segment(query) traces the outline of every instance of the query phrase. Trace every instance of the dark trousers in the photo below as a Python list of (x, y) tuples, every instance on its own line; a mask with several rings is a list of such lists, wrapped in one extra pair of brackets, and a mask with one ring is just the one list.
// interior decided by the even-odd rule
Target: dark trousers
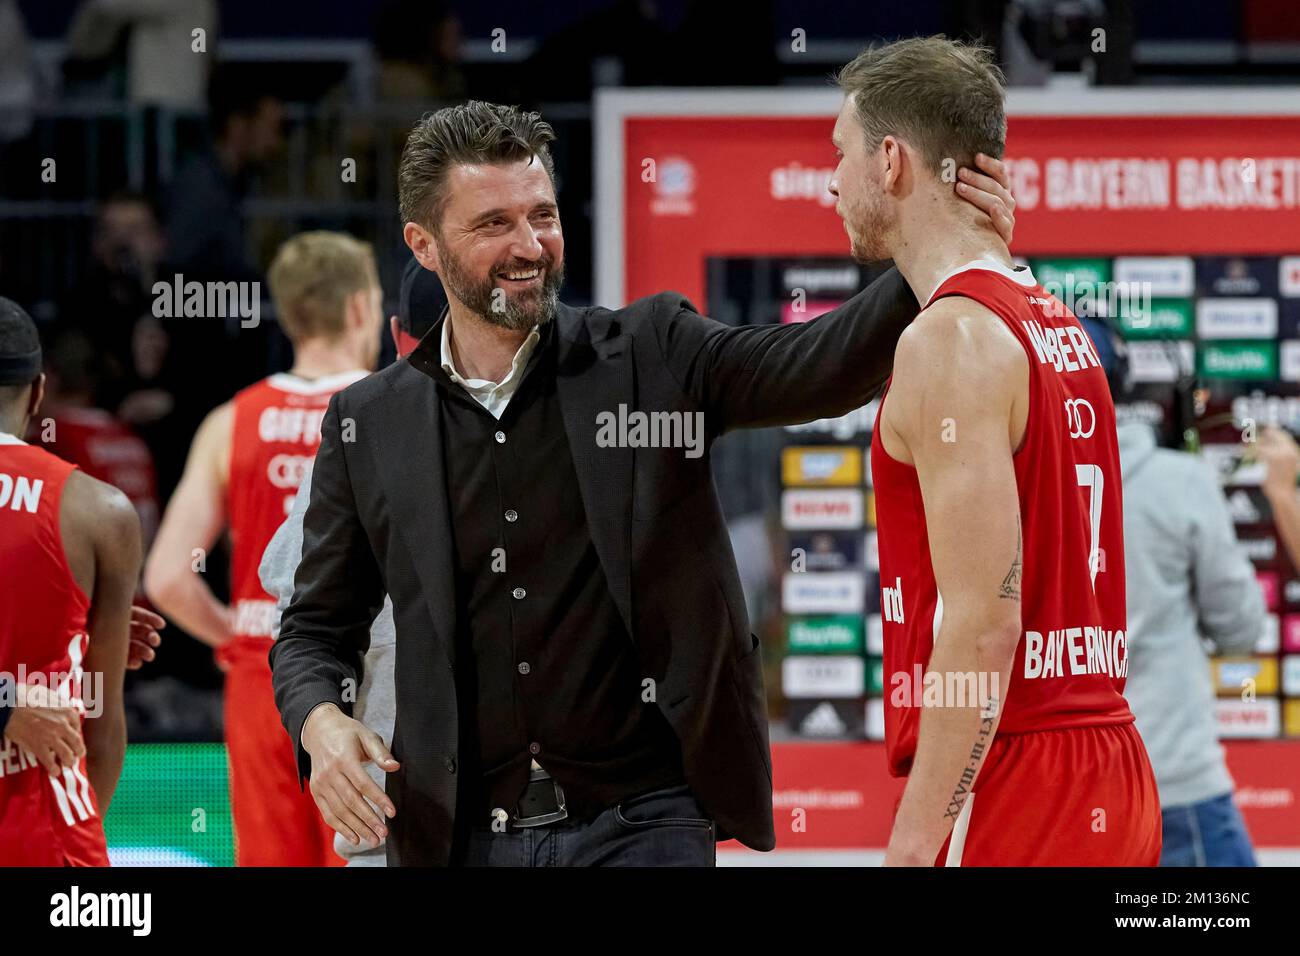
[(567, 820), (540, 827), (504, 830), (476, 829), (470, 834), (465, 866), (535, 867), (554, 866), (714, 866), (716, 861), (715, 827), (684, 784), (633, 797), (606, 810), (588, 823)]

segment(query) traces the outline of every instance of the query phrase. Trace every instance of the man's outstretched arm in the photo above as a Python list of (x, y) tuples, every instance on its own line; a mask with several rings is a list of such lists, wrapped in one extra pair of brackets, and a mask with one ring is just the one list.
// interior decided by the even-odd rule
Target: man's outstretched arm
[[(833, 311), (802, 324), (733, 327), (699, 316), (683, 296), (659, 296), (655, 328), (664, 360), (682, 388), (704, 411), (711, 432), (717, 435), (734, 428), (772, 426), (838, 416), (864, 405), (881, 390), (892, 369), (895, 347), (902, 332), (916, 316), (919, 306), (898, 270), (892, 269)], [(1003, 163), (985, 156), (981, 164), (990, 176), (966, 171), (958, 192), (986, 213), (1008, 244), (1014, 228), (1014, 203)]]
[(988, 698), (959, 707), (951, 700), (921, 713), (917, 750), (886, 855), (885, 865), (931, 865), (972, 791), (999, 722), (1021, 628), (1020, 580), (1022, 553), (1019, 503), (1012, 448), (1012, 420), (1027, 396), (1028, 362), (1019, 344), (994, 315), (968, 299), (944, 298), (926, 311), (899, 341), (894, 383), (886, 401), (885, 428), (881, 436), (889, 453), (915, 466), (921, 489), (932, 562), (943, 613), (927, 671), (944, 676), (942, 687), (955, 686), (946, 676), (974, 674), (976, 688), (988, 688)]

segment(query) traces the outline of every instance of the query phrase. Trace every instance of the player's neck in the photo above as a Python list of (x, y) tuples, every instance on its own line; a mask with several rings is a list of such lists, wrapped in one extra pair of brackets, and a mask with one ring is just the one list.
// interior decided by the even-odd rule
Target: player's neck
[(894, 260), (920, 304), (924, 305), (944, 278), (953, 271), (974, 260), (986, 259), (1011, 268), (1013, 261), (1005, 244), (982, 213), (972, 207), (969, 212), (959, 207), (945, 208), (931, 215), (910, 220), (906, 216), (900, 224), (901, 239), (895, 251)]
[(514, 359), (530, 330), (511, 330), (491, 323), (462, 306), (457, 308), (458, 303), (453, 303), (447, 314), (450, 348), (454, 365), (462, 376), (496, 382), (502, 381), (508, 374)]
[(28, 420), (26, 416), (20, 417), (10, 414), (0, 414), (0, 433), (4, 433), (19, 439), (25, 434)]
[(288, 374), (310, 381), (348, 372), (362, 370), (362, 364), (346, 342), (328, 342), (317, 340), (307, 340), (294, 345), (294, 363)]

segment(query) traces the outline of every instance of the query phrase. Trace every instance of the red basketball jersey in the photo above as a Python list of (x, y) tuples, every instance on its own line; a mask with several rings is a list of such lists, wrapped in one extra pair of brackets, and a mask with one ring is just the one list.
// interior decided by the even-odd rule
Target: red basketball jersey
[[(1124, 723), (1134, 719), (1122, 694), (1128, 661), (1121, 483), (1113, 402), (1094, 347), (1077, 319), (1024, 269), (1010, 270), (992, 261), (973, 262), (944, 278), (929, 301), (952, 295), (972, 299), (995, 313), (1019, 340), (1029, 359), (1029, 408), (1025, 436), (1014, 456), (1023, 537), (1022, 636), (1015, 654), (1008, 687), (1002, 689), (1002, 715), (997, 734)], [(880, 441), (879, 420), (889, 396), (887, 384), (872, 434), (871, 461), (876, 500), (884, 651), (886, 744), (891, 773), (906, 776), (914, 757), (921, 714), (920, 685), (942, 619), (943, 603), (933, 573), (922, 497), (915, 469), (890, 457)], [(916, 694), (895, 694), (906, 683)]]
[[(65, 555), (60, 522), (60, 504), (65, 483), (76, 467), (43, 450), (0, 432), (0, 668), (12, 682), (49, 686), (58, 698), (86, 712), (82, 697), (82, 666), (88, 648), (87, 617), (91, 602), (74, 578)], [(58, 776), (49, 775), (32, 755), (5, 738), (0, 749), (0, 866), (107, 866), (109, 861), (97, 801), (87, 775), (85, 757)]]
[(253, 639), (270, 644), (276, 600), (261, 587), (258, 570), (264, 551), (289, 512), (300, 485), (305, 467), (312, 462), (319, 446), (321, 422), (332, 394), (366, 376), (366, 371), (355, 371), (310, 381), (286, 374), (276, 374), (239, 392), (233, 399), (233, 424), (227, 502), (232, 555), (231, 601), (235, 614), (235, 636), (237, 643)]

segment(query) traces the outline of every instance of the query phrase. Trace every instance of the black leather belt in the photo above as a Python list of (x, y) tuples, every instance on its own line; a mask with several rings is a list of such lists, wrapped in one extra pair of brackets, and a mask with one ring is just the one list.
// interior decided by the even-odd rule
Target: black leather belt
[(530, 769), (529, 782), (511, 820), (513, 826), (522, 828), (542, 826), (563, 820), (568, 817), (564, 793), (560, 785), (542, 769)]

